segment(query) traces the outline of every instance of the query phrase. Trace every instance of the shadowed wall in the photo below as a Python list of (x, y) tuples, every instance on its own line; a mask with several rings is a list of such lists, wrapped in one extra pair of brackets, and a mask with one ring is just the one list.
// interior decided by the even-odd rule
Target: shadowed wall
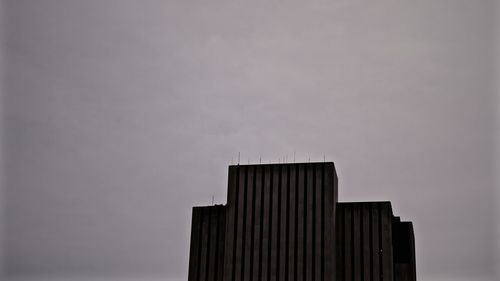
[(394, 217), (392, 209), (391, 202), (342, 202), (337, 205), (337, 221), (336, 226), (337, 240), (337, 263), (336, 280), (355, 281), (367, 280), (388, 281), (416, 281), (415, 239), (411, 222), (401, 222), (399, 217)]
[(335, 252), (334, 247), (334, 228), (335, 206), (337, 199), (337, 178), (333, 163), (317, 163), (313, 164), (238, 165), (229, 167), (225, 267), (224, 280), (270, 280), (274, 281), (285, 280), (329, 280), (333, 277)]
[(224, 266), (224, 246), (226, 226), (226, 208), (223, 206), (210, 206), (208, 207), (194, 207), (192, 215), (191, 240), (190, 247), (190, 259), (188, 281), (217, 281), (222, 280)]

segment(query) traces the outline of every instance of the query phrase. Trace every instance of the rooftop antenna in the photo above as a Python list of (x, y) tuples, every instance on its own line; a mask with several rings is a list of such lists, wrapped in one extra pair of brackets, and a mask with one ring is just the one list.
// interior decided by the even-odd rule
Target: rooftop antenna
[(250, 160), (248, 158), (248, 164), (250, 164)]
[(294, 150), (293, 157), (293, 161), (295, 164), (296, 160), (296, 153)]
[(311, 161), (309, 156), (308, 161), (309, 163)]
[(326, 162), (326, 155), (324, 153), (323, 157), (324, 155), (323, 159), (324, 157), (324, 162)]
[(259, 159), (259, 164), (262, 164), (262, 160), (260, 156)]
[(240, 152), (238, 152), (238, 166), (240, 163)]
[(214, 195), (212, 195), (212, 205), (214, 205)]

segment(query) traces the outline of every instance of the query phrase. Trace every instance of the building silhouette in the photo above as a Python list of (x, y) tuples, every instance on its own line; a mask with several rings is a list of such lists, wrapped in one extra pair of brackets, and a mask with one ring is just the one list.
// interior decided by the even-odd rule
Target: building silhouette
[(255, 165), (229, 165), (227, 205), (193, 207), (188, 281), (392, 281), (416, 281), (414, 237), (412, 223), (400, 221), (399, 217), (394, 217), (390, 202), (338, 202), (337, 176), (333, 162), (316, 163), (271, 164)]

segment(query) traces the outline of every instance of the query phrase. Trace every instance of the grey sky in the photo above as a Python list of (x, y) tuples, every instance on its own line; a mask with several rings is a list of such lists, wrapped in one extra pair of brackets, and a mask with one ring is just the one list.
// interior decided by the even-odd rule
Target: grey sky
[[(4, 247), (5, 233), (4, 227), (5, 207), (5, 200), (4, 192), (5, 188), (4, 165), (4, 159), (3, 155), (4, 145), (4, 133), (3, 102), (5, 95), (5, 85), (4, 80), (5, 74), (5, 59), (4, 28), (0, 28), (0, 277), (2, 277), (4, 272), (4, 253), (5, 245)], [(5, 21), (4, 12), (3, 2), (4, 1), (0, 0), (0, 26), (2, 26)]]
[(455, 278), (494, 280), (497, 211), (495, 201), (495, 116), (498, 102), (495, 98), (495, 1), (445, 0), (402, 1), (216, 1), (4, 0), (5, 64), (5, 98), (2, 111), (5, 127), (5, 250), (6, 270), (14, 279), (32, 276), (142, 276), (187, 280), (187, 269), (191, 206), (209, 204), (213, 193), (218, 203), (225, 202), (228, 164), (241, 152), (241, 162), (277, 162), (280, 157), (297, 155), (297, 161), (323, 160), (335, 161), (339, 176), (339, 196), (342, 201), (369, 200), (391, 200), (396, 213), (415, 223), (419, 280)]

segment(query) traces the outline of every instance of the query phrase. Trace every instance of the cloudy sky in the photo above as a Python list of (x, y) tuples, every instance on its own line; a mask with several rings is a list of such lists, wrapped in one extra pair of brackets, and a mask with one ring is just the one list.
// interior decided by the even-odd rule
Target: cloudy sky
[(2, 235), (5, 272), (14, 280), (63, 280), (72, 275), (76, 280), (187, 279), (191, 206), (210, 204), (213, 194), (217, 204), (226, 202), (227, 167), (241, 153), (241, 163), (276, 162), (295, 153), (297, 161), (334, 161), (338, 171), (340, 201), (392, 200), (395, 213), (415, 222), (418, 280), (495, 280), (498, 211), (495, 198), (495, 119), (498, 102), (495, 98), (495, 0), (358, 1), (346, 0), (281, 1), (53, 0), (3, 0), (0, 48), (4, 73), (2, 102), (4, 183)]

